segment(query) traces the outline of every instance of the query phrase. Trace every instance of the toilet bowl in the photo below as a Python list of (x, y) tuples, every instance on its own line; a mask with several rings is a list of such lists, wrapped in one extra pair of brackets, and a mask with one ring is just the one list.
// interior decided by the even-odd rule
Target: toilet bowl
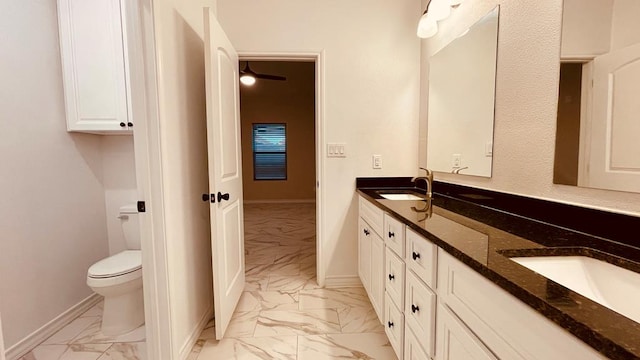
[(122, 223), (128, 249), (97, 262), (90, 267), (87, 274), (87, 285), (95, 292), (104, 297), (104, 303), (101, 330), (104, 335), (114, 336), (126, 333), (144, 324), (144, 311), (142, 285), (142, 261), (137, 220), (137, 211), (135, 205), (121, 206), (119, 217)]

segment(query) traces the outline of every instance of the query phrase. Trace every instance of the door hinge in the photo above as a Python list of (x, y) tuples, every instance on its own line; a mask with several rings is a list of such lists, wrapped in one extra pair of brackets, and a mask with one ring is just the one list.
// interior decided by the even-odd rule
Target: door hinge
[(137, 204), (137, 211), (140, 213), (146, 212), (146, 206), (145, 201), (138, 201)]

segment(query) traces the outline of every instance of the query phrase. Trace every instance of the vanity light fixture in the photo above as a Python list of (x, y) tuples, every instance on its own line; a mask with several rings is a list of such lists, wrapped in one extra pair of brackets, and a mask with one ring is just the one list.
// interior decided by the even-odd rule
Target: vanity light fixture
[(452, 6), (454, 9), (461, 4), (463, 0), (429, 0), (425, 10), (419, 21), (417, 31), (417, 36), (421, 38), (428, 38), (433, 36), (437, 33), (438, 29), (437, 21), (444, 20), (450, 15)]

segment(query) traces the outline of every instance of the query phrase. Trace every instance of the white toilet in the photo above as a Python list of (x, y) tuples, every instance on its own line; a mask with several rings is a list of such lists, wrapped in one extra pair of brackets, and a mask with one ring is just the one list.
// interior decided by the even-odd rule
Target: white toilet
[(87, 284), (95, 292), (104, 296), (104, 306), (101, 329), (103, 334), (112, 336), (126, 333), (144, 324), (144, 308), (143, 303), (141, 257), (138, 215), (136, 205), (127, 205), (120, 208), (119, 218), (121, 222), (127, 246), (126, 250), (97, 262), (89, 268), (87, 276)]

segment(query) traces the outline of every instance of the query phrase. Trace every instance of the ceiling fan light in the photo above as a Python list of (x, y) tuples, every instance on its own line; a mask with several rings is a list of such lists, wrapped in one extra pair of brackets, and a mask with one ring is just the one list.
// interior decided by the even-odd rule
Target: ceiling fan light
[(433, 36), (437, 33), (438, 29), (437, 21), (430, 16), (426, 12), (420, 19), (418, 25), (417, 32), (417, 36), (421, 38), (428, 38)]
[(254, 85), (256, 81), (256, 78), (251, 74), (242, 74), (240, 77), (240, 82), (245, 85), (250, 86)]

